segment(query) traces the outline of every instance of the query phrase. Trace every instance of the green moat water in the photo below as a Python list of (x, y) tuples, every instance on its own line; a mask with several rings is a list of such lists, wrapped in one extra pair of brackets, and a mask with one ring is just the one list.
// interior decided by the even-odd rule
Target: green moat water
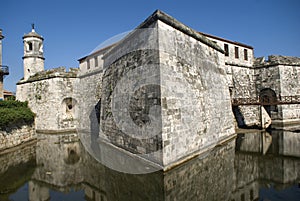
[(91, 201), (113, 201), (117, 200), (144, 201), (149, 200), (153, 201), (176, 200), (180, 201), (201, 200), (227, 200), (231, 201), (262, 200), (300, 200), (300, 133), (288, 131), (274, 131), (270, 133), (246, 130), (247, 132), (238, 134), (236, 139), (217, 147), (213, 150), (176, 167), (166, 172), (159, 171), (147, 174), (128, 174), (109, 169), (92, 158), (79, 141), (65, 141), (65, 136), (61, 134), (53, 135), (39, 134), (37, 143), (32, 144), (8, 153), (0, 155), (0, 200), (21, 201), (25, 200), (36, 201), (40, 200), (63, 201), (80, 201), (84, 200)]

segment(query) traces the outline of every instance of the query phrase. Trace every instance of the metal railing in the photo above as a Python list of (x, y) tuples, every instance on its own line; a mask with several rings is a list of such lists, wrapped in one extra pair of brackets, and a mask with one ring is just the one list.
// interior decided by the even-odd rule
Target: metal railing
[(0, 74), (4, 75), (8, 75), (9, 73), (9, 67), (4, 65), (0, 65)]
[(232, 99), (232, 105), (236, 106), (241, 105), (275, 105), (292, 104), (300, 104), (300, 95), (297, 95), (293, 96), (280, 96), (275, 99), (271, 99), (267, 101), (261, 101), (260, 98), (256, 97), (257, 98), (238, 98)]

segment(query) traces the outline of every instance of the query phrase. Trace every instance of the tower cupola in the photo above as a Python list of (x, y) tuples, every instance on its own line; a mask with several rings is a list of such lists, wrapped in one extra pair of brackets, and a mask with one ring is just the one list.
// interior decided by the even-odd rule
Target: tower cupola
[(44, 40), (42, 36), (35, 32), (35, 28), (33, 23), (31, 32), (28, 33), (23, 36), (24, 50), (23, 62), (24, 70), (24, 80), (26, 80), (31, 76), (37, 73), (38, 72), (44, 71), (44, 61), (45, 59), (43, 55), (43, 40)]

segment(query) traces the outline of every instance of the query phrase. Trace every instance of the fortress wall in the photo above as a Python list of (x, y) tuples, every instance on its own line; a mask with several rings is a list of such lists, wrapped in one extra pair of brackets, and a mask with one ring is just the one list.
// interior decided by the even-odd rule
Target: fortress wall
[[(279, 68), (280, 78), (281, 96), (300, 96), (300, 67), (296, 66), (280, 65)], [(300, 104), (294, 104), (290, 105), (282, 105), (282, 116), (284, 120), (297, 120), (299, 125), (300, 119)]]
[[(238, 66), (231, 66), (229, 67), (233, 70), (231, 71), (232, 77), (232, 83), (231, 94), (232, 98), (256, 98), (257, 96), (255, 79), (254, 70), (253, 68)], [(259, 126), (260, 124), (260, 110), (258, 106), (252, 105), (245, 105), (247, 106), (239, 105), (241, 106), (234, 107), (233, 110), (239, 127), (248, 126)]]
[(163, 150), (164, 165), (169, 165), (189, 155), (215, 145), (225, 138), (227, 138), (234, 133), (234, 127), (233, 118), (224, 62), (224, 55), (211, 47), (158, 20), (160, 59), (161, 92), (162, 108), (162, 128)]
[(77, 109), (75, 113), (77, 121), (78, 119), (77, 131), (79, 131), (80, 138), (84, 145), (89, 144), (92, 142), (96, 143), (96, 139), (98, 138), (99, 134), (99, 123), (97, 117), (97, 111), (98, 113), (98, 118), (100, 114), (100, 106), (96, 110), (97, 105), (101, 106), (102, 82), (103, 70), (98, 70), (85, 75), (80, 76), (76, 82), (75, 95), (77, 101)]
[(249, 68), (236, 66), (233, 66), (232, 69), (232, 76), (233, 82), (232, 97), (235, 98), (254, 98), (257, 96), (256, 89), (255, 81), (254, 70), (253, 68)]
[[(161, 21), (157, 20), (150, 25), (152, 31), (137, 30), (104, 56), (104, 62), (107, 66), (103, 76), (103, 89), (101, 105), (100, 136), (109, 142), (130, 152), (139, 154), (166, 167), (187, 157), (211, 147), (234, 134), (234, 128), (233, 117), (224, 63), (224, 54), (205, 44)], [(157, 36), (154, 28), (157, 27)], [(114, 113), (115, 108), (118, 113)]]
[(259, 96), (259, 94), (262, 89), (269, 88), (275, 91), (275, 92), (277, 96), (280, 94), (281, 94), (280, 75), (279, 66), (276, 66), (267, 68), (262, 67), (258, 67), (255, 69), (256, 81), (256, 92)]
[[(150, 108), (156, 105), (160, 106), (159, 70), (159, 65), (149, 71), (139, 67), (142, 67), (148, 64), (158, 63), (158, 50), (139, 50), (123, 56), (116, 62), (110, 65), (103, 76), (103, 89), (101, 105), (100, 132), (100, 137), (115, 145), (120, 147), (133, 153), (145, 154), (157, 151), (161, 149), (161, 136), (149, 130), (146, 127), (150, 122), (149, 116)], [(148, 76), (152, 81), (151, 85), (144, 85), (143, 81), (147, 79)], [(162, 160), (159, 154), (151, 159), (158, 162)], [(160, 113), (154, 116), (160, 119)], [(157, 125), (155, 128), (161, 129), (161, 125)], [(142, 80), (139, 86), (139, 75)], [(150, 132), (150, 136), (146, 135), (147, 131)], [(142, 139), (143, 131), (146, 136)], [(144, 126), (145, 131), (141, 130)]]
[[(76, 123), (74, 116), (74, 113), (76, 109), (76, 101), (67, 98), (74, 98), (73, 89), (75, 82), (76, 78), (60, 77), (56, 77), (49, 79), (42, 79), (31, 82), (18, 83), (17, 88), (17, 100), (24, 101), (28, 101), (30, 109), (37, 115), (35, 120), (36, 124), (36, 130), (58, 130), (75, 129)], [(68, 108), (68, 106), (73, 105)]]

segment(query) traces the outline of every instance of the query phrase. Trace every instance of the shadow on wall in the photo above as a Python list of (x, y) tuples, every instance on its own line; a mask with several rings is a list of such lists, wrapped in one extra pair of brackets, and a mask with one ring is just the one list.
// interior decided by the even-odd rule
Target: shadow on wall
[(238, 125), (238, 128), (253, 129), (261, 129), (258, 125), (254, 125), (250, 126), (246, 125), (244, 116), (243, 115), (239, 107), (237, 106), (232, 106), (232, 110), (235, 117), (236, 121)]
[(240, 110), (238, 106), (233, 106), (232, 109), (236, 120), (239, 128), (245, 128), (247, 127), (245, 123), (244, 117)]
[(97, 141), (99, 134), (100, 116), (101, 104), (101, 100), (100, 98), (96, 105), (95, 104), (94, 109), (93, 107), (89, 116), (90, 122), (91, 144), (92, 148), (96, 148), (96, 150), (100, 148), (99, 147)]

